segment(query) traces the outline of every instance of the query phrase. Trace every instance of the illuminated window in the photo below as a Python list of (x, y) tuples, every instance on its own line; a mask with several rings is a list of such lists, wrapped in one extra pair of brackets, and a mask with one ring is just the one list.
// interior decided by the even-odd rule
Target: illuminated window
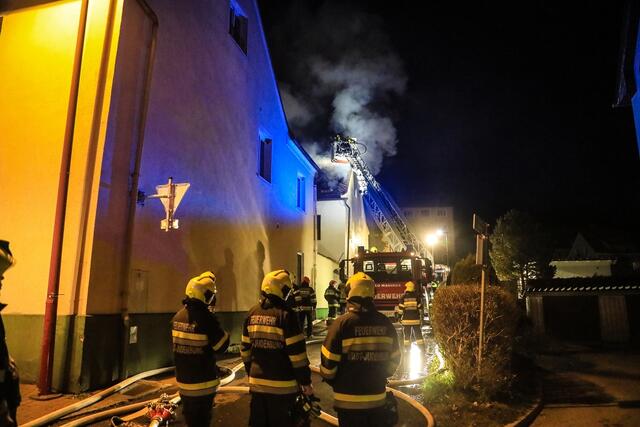
[(446, 216), (446, 211), (442, 209), (438, 209), (437, 212), (437, 216)]
[(272, 148), (273, 144), (271, 138), (264, 138), (260, 137), (259, 156), (259, 175), (267, 181), (271, 183), (271, 174), (272, 152)]
[(298, 177), (297, 184), (297, 207), (303, 211), (305, 211), (305, 178), (303, 177)]
[(247, 42), (248, 24), (248, 20), (246, 16), (242, 11), (236, 2), (232, 1), (229, 6), (230, 12), (229, 29), (229, 33), (233, 38), (245, 54), (247, 54)]

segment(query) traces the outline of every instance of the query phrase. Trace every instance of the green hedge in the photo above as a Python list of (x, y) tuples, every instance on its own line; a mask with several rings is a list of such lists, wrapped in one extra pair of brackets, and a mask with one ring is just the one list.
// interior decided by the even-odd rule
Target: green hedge
[(511, 371), (511, 362), (514, 340), (519, 314), (514, 296), (500, 287), (487, 287), (485, 293), (485, 329), (483, 349), (482, 369), (479, 373), (477, 356), (479, 339), (479, 320), (480, 292), (479, 287), (467, 285), (455, 285), (440, 288), (435, 297), (432, 308), (431, 317), (434, 335), (449, 368), (453, 373), (455, 387), (465, 390), (475, 390), (483, 397), (488, 398), (508, 388), (513, 377)]

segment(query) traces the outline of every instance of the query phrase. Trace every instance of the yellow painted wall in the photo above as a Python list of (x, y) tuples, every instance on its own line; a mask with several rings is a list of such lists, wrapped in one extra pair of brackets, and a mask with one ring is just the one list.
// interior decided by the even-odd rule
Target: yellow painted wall
[[(9, 241), (18, 262), (7, 274), (2, 300), (10, 305), (4, 313), (40, 314), (44, 312), (62, 148), (69, 103), (71, 82), (81, 3), (76, 0), (51, 3), (22, 10), (14, 10), (4, 15), (0, 39), (0, 173), (0, 237)], [(82, 62), (77, 114), (75, 124), (60, 285), (59, 315), (83, 311), (83, 302), (78, 300), (81, 282), (86, 289), (90, 273), (87, 266), (92, 254), (84, 243), (91, 240), (97, 186), (107, 109), (114, 62), (114, 47), (104, 42), (118, 37), (121, 0), (98, 0), (90, 2)], [(109, 25), (113, 25), (113, 32), (108, 32)]]
[(62, 142), (64, 134), (66, 117), (79, 11), (79, 2), (68, 2), (4, 16), (0, 38), (0, 211), (0, 234), (2, 239), (9, 240), (18, 264), (6, 273), (5, 287), (2, 292), (2, 300), (10, 304), (5, 312), (43, 313), (46, 292)]

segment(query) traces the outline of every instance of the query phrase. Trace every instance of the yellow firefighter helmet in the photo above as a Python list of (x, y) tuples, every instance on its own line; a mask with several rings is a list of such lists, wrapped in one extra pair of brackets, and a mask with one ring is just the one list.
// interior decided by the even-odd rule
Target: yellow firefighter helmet
[(186, 286), (185, 293), (187, 297), (197, 299), (209, 305), (213, 301), (217, 291), (215, 275), (211, 271), (207, 271), (191, 279)]
[(348, 299), (354, 297), (373, 298), (375, 293), (375, 283), (373, 279), (363, 272), (359, 272), (350, 277), (346, 285), (349, 290), (348, 293)]
[(277, 270), (269, 273), (265, 276), (263, 280), (261, 285), (261, 289), (264, 293), (274, 295), (280, 298), (283, 298), (283, 288), (286, 286), (290, 288), (291, 286), (291, 280), (289, 272), (285, 270)]
[(413, 281), (409, 281), (405, 283), (405, 289), (407, 292), (411, 292), (415, 291), (415, 284)]

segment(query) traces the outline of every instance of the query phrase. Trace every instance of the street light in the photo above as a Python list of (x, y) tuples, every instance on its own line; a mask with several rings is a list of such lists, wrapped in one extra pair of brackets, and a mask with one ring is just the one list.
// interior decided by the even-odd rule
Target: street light
[(438, 229), (436, 232), (436, 235), (441, 237), (444, 236), (445, 238), (446, 259), (446, 265), (449, 266), (449, 261), (448, 238), (448, 234), (446, 231), (442, 229)]
[(438, 233), (433, 233), (426, 236), (426, 241), (429, 246), (430, 246), (431, 250), (431, 255), (432, 267), (435, 272), (435, 244), (438, 242), (439, 238), (437, 234)]

